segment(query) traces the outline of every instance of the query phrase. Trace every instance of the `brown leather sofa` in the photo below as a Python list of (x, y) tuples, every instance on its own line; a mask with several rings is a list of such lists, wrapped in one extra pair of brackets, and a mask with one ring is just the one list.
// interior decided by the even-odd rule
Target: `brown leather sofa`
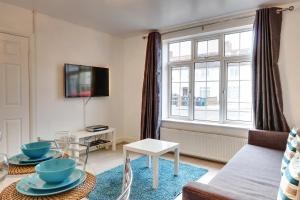
[(281, 177), (280, 167), (284, 151), (286, 147), (288, 133), (284, 132), (265, 131), (257, 130), (249, 130), (248, 144), (243, 147), (224, 167), (208, 184), (203, 184), (196, 182), (189, 182), (183, 189), (183, 200), (276, 200)]

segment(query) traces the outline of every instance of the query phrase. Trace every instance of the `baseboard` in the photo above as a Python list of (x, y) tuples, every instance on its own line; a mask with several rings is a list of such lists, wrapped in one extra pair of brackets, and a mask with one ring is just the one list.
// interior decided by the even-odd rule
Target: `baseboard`
[(137, 138), (132, 138), (126, 137), (124, 138), (118, 138), (117, 140), (117, 144), (126, 143), (130, 143), (140, 140)]

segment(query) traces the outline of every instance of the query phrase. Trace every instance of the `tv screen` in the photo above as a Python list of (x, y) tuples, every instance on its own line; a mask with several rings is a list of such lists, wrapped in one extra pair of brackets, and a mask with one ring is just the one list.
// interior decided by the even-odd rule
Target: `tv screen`
[(109, 72), (108, 68), (95, 67), (79, 65), (69, 64), (65, 64), (64, 68), (65, 86), (65, 97), (69, 98), (76, 97), (92, 97), (109, 96)]

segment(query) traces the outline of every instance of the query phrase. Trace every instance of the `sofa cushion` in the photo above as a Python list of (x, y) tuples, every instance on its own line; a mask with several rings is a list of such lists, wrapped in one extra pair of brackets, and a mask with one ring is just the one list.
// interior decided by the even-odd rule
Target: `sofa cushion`
[(283, 155), (282, 151), (265, 148), (248, 144), (243, 147), (227, 164), (209, 184), (218, 187), (223, 188), (234, 193), (238, 195), (243, 196), (243, 199), (256, 200), (260, 199), (267, 200), (272, 200), (276, 199), (281, 177), (280, 168), (281, 170), (281, 163)]
[(297, 130), (298, 129), (294, 128), (290, 131), (287, 141), (286, 149), (282, 160), (281, 171), (283, 175), (284, 173), (286, 168), (290, 161), (293, 157), (295, 155), (296, 151), (298, 148), (300, 144), (299, 145), (300, 140), (299, 136), (297, 134)]
[(278, 193), (278, 195), (277, 200), (283, 200), (296, 199), (299, 182), (300, 174), (299, 168), (300, 164), (300, 154), (298, 151), (295, 156), (292, 158), (287, 167), (281, 179), (280, 186)]

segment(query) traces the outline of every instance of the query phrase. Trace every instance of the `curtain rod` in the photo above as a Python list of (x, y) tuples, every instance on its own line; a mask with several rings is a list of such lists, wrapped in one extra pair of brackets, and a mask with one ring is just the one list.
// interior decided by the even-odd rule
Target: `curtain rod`
[[(200, 24), (192, 26), (181, 28), (177, 29), (164, 32), (161, 32), (161, 35), (165, 35), (167, 34), (174, 33), (178, 32), (192, 29), (197, 28), (202, 28), (203, 31), (204, 29), (204, 27), (207, 26), (221, 23), (234, 20), (244, 19), (256, 16), (253, 14), (249, 15), (240, 17), (234, 17), (226, 19), (218, 20), (213, 22)], [(146, 35), (141, 38), (146, 39), (147, 39), (148, 35), (147, 37)]]
[(286, 11), (292, 11), (296, 8), (293, 6), (289, 6), (291, 7), (285, 8), (277, 9), (277, 13), (283, 12)]
[[(164, 35), (177, 32), (188, 30), (201, 27), (203, 30), (205, 26), (207, 26), (217, 24), (224, 22), (230, 21), (233, 20), (244, 19), (256, 16), (253, 14), (251, 15), (239, 17), (235, 17), (227, 19), (219, 20), (214, 22), (198, 25), (178, 29), (165, 32), (162, 32), (161, 35)], [(286, 11), (292, 11), (296, 8), (293, 6), (291, 6), (287, 8), (281, 8), (277, 10), (277, 14), (278, 13)], [(146, 39), (147, 39), (147, 36), (144, 36), (141, 38)]]

